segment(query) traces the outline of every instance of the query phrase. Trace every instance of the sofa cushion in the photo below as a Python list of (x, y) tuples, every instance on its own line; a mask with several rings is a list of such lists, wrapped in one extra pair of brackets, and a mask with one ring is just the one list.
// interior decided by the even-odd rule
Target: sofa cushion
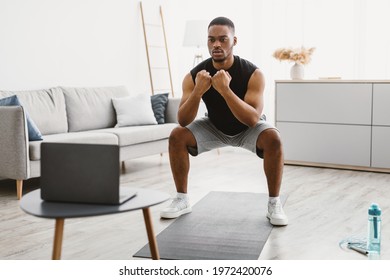
[[(35, 141), (42, 140), (42, 135), (41, 133), (34, 122), (29, 115), (27, 111), (24, 111), (25, 113), (27, 123), (28, 135), (29, 141)], [(22, 106), (17, 96), (13, 95), (11, 96), (0, 99), (0, 106)]]
[(68, 125), (67, 121), (64, 96), (61, 89), (57, 87), (58, 88), (53, 88), (41, 90), (23, 91), (0, 91), (0, 97), (4, 97), (13, 95), (17, 95), (21, 103), (30, 116), (34, 121), (38, 129), (43, 135), (59, 133), (63, 133), (68, 131)]
[(29, 152), (30, 160), (34, 161), (36, 160), (40, 160), (41, 156), (41, 142), (62, 142), (71, 143), (94, 144), (107, 144), (118, 145), (118, 137), (111, 133), (99, 133), (93, 132), (95, 133), (85, 132), (79, 132), (77, 133), (63, 133), (59, 134), (47, 135), (43, 136), (43, 141), (33, 142), (29, 142)]
[[(179, 107), (181, 100), (181, 98), (177, 98), (177, 97), (175, 98), (169, 98), (168, 101), (166, 108), (165, 115), (165, 122), (168, 123), (178, 123), (177, 116)], [(200, 105), (200, 107), (202, 103), (204, 107), (204, 103), (202, 101)]]
[(69, 130), (71, 132), (90, 130), (103, 128), (114, 127), (116, 123), (116, 116), (111, 99), (115, 97), (124, 97), (129, 96), (127, 89), (123, 86), (119, 86), (117, 87), (84, 88), (79, 88), (61, 87), (64, 93), (66, 105)]
[(132, 126), (143, 125), (152, 125), (157, 124), (152, 108), (151, 100), (149, 95), (144, 94), (140, 94), (138, 95), (121, 98), (113, 98), (112, 101), (116, 112), (117, 120), (118, 127)]
[(121, 147), (159, 140), (168, 138), (171, 132), (178, 124), (169, 124), (153, 125), (137, 126), (133, 126), (113, 128), (100, 130), (90, 131), (91, 133), (94, 132), (98, 133), (107, 132), (115, 134), (119, 140), (119, 145)]
[(156, 119), (159, 125), (165, 123), (165, 113), (168, 101), (168, 93), (163, 93), (161, 94), (156, 94), (151, 96), (151, 98), (152, 108)]

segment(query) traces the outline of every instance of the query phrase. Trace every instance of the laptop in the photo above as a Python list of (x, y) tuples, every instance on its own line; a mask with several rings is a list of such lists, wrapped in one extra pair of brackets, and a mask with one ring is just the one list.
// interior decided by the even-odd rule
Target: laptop
[(41, 176), (40, 180), (41, 188), (41, 198), (46, 201), (59, 202), (91, 203), (98, 204), (121, 204), (130, 199), (136, 195), (136, 190), (129, 188), (120, 188), (120, 169), (119, 146), (115, 145), (87, 144), (63, 143), (41, 143)]

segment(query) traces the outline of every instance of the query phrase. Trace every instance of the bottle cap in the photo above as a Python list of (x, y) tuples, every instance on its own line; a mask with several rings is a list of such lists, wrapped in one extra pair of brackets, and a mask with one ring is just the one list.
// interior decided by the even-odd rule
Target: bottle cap
[(381, 209), (380, 209), (378, 204), (374, 203), (372, 203), (368, 210), (368, 214), (371, 215), (377, 216), (381, 215)]

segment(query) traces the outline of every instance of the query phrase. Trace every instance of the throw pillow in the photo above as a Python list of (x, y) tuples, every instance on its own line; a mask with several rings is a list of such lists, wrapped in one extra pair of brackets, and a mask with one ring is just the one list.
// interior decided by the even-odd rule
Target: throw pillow
[(115, 109), (117, 117), (117, 122), (119, 127), (127, 126), (146, 125), (157, 124), (152, 108), (150, 99), (149, 95), (145, 94), (133, 96), (122, 98), (112, 98), (113, 105)]
[[(27, 111), (25, 111), (26, 118), (27, 122), (28, 133), (29, 141), (34, 141), (43, 140), (42, 135), (38, 128), (34, 122), (30, 117)], [(17, 96), (15, 95), (1, 99), (0, 100), (0, 106), (22, 106)]]
[(165, 112), (168, 101), (168, 93), (163, 93), (161, 94), (156, 94), (151, 96), (151, 100), (153, 112), (158, 124), (164, 124), (165, 122)]

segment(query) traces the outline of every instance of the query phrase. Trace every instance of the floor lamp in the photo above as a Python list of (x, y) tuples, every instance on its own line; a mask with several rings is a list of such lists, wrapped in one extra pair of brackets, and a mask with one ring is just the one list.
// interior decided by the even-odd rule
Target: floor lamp
[(196, 54), (195, 52), (193, 63), (193, 67), (194, 67), (203, 60), (203, 56), (200, 50), (201, 45), (202, 46), (206, 46), (207, 38), (207, 26), (208, 22), (203, 20), (191, 20), (186, 22), (185, 34), (183, 44), (183, 46), (188, 47), (196, 47), (197, 49)]

